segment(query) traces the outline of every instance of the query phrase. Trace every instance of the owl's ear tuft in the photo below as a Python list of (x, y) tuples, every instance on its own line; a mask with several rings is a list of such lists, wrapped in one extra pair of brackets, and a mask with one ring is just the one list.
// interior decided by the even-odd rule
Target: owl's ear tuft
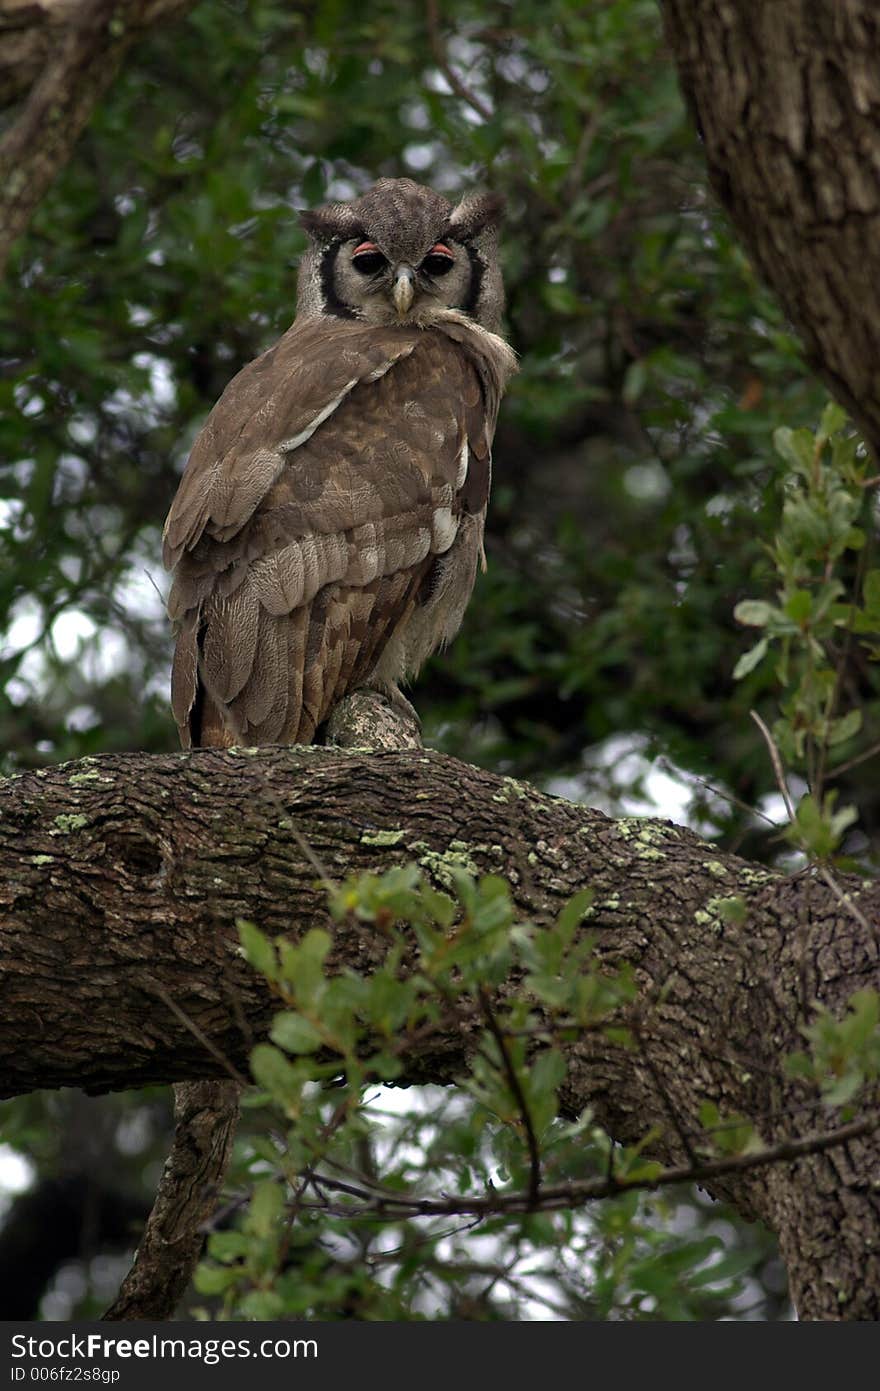
[(300, 225), (313, 240), (323, 243), (328, 243), (338, 239), (348, 239), (356, 235), (360, 229), (349, 205), (343, 204), (329, 204), (321, 207), (301, 211), (299, 215)]
[(494, 192), (467, 195), (455, 208), (450, 219), (450, 231), (460, 240), (470, 240), (489, 230), (493, 230), (499, 226), (503, 216), (505, 205), (505, 200), (502, 194)]

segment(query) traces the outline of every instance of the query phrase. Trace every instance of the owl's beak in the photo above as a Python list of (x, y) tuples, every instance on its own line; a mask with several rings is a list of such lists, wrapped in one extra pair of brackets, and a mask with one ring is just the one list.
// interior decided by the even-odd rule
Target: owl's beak
[(393, 302), (399, 317), (403, 317), (408, 311), (413, 301), (415, 290), (415, 275), (413, 269), (407, 265), (401, 265), (396, 268), (392, 293)]

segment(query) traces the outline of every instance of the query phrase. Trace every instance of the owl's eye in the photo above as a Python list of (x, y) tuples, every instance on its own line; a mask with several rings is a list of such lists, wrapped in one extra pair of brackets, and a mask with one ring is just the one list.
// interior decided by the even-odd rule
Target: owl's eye
[(442, 243), (437, 243), (424, 259), (421, 265), (421, 269), (433, 277), (439, 277), (446, 274), (451, 270), (454, 263), (454, 257), (449, 248)]
[(363, 242), (353, 251), (352, 263), (356, 271), (364, 275), (371, 275), (381, 270), (387, 263), (386, 259), (373, 242)]

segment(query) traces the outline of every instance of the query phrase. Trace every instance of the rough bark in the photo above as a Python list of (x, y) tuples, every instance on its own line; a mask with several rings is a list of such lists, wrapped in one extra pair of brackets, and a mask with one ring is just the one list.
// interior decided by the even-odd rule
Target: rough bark
[[(596, 895), (591, 919), (600, 961), (634, 963), (640, 985), (639, 1029), (644, 1055), (618, 1050), (599, 1034), (588, 1034), (569, 1050), (568, 1104), (573, 1111), (590, 1104), (616, 1139), (632, 1142), (655, 1122), (664, 1131), (655, 1152), (665, 1162), (686, 1162), (685, 1136), (700, 1133), (699, 1106), (706, 1098), (754, 1120), (768, 1144), (814, 1127), (803, 1088), (785, 1078), (781, 1059), (802, 1043), (798, 1030), (818, 1000), (839, 1012), (854, 989), (880, 985), (876, 926), (880, 919), (880, 884), (846, 883), (867, 931), (825, 884), (807, 875), (791, 879), (725, 855), (670, 823), (609, 818), (425, 750), (378, 753), (302, 748), (197, 752), (169, 757), (109, 756), (10, 778), (0, 791), (0, 1063), (6, 1096), (44, 1086), (78, 1085), (94, 1091), (245, 1070), (248, 1051), (273, 1014), (273, 999), (237, 951), (236, 917), (250, 917), (269, 932), (297, 934), (314, 925), (330, 926), (314, 859), (336, 876), (414, 859), (441, 882), (451, 862), (506, 875), (524, 916), (549, 921), (571, 893), (588, 884)], [(880, 1199), (876, 1187), (880, 1145), (872, 1136), (831, 1151), (718, 1182), (713, 1188), (777, 1230), (801, 1317), (874, 1319), (880, 1315)], [(410, 1080), (454, 1081), (464, 1064), (479, 1020), (414, 1052), (407, 1064)], [(353, 926), (335, 927), (335, 962), (369, 966), (383, 951), (372, 935)], [(718, 900), (736, 895), (747, 905), (744, 923), (733, 925), (720, 917)]]
[(241, 1088), (236, 1082), (182, 1082), (175, 1087), (175, 1134), (154, 1204), (138, 1246), (135, 1262), (103, 1319), (110, 1321), (171, 1318), (187, 1287), (202, 1250), (206, 1227), (217, 1205), (219, 1189), (228, 1166), (238, 1119)]
[(173, 18), (189, 7), (195, 0), (33, 0), (0, 0), (0, 107), (28, 92), (21, 110), (0, 139), (0, 275), (4, 269), (12, 244), (25, 230), (36, 207), (66, 161), (99, 99), (111, 82), (131, 44), (154, 23)]
[(857, 421), (876, 452), (880, 449), (880, 283), (876, 271), (880, 216), (880, 14), (873, 0), (836, 0), (832, 5), (796, 0), (661, 0), (667, 36), (677, 61), (681, 83), (702, 137), (710, 181), (755, 263), (776, 292), (804, 342), (810, 362)]
[[(677, 63), (682, 86), (702, 138), (710, 181), (755, 263), (776, 292), (805, 345), (808, 359), (860, 426), (876, 455), (880, 450), (880, 285), (875, 270), (880, 224), (880, 15), (871, 0), (840, 0), (829, 6), (806, 0), (661, 0), (667, 36)], [(861, 1204), (850, 1200), (859, 1182), (876, 1216), (876, 1179), (867, 1167), (856, 1177), (866, 1155), (848, 1155), (816, 1173), (816, 1189), (804, 1196), (817, 1221), (806, 1232), (791, 1207), (799, 1199), (781, 1171), (768, 1176), (781, 1222), (782, 1249), (791, 1266), (801, 1316), (878, 1318), (878, 1296), (866, 1288), (876, 1277), (876, 1240)], [(812, 908), (806, 905), (801, 934), (806, 945), (813, 932)], [(834, 952), (848, 952), (851, 935), (847, 926)], [(816, 967), (824, 973), (827, 951), (812, 955)], [(839, 1316), (833, 1306), (835, 1285), (841, 1301)], [(793, 1251), (791, 1231), (798, 1231), (799, 1251)], [(872, 1275), (860, 1268), (859, 1246)], [(848, 1294), (858, 1283), (862, 1288), (853, 1301)], [(842, 1244), (834, 1236), (839, 1222)]]

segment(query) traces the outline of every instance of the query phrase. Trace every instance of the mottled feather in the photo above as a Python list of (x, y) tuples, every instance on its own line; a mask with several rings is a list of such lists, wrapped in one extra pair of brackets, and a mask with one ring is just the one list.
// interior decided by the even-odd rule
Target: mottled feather
[[(237, 375), (217, 403), (195, 444), (165, 527), (165, 562), (176, 569), (168, 609), (178, 629), (171, 702), (184, 742), (305, 742), (344, 694), (376, 673), (389, 650), (380, 679), (392, 687), (457, 627), (473, 581), (489, 487), (490, 447), (500, 395), (514, 359), (503, 341), (450, 310), (430, 326), (362, 324), (343, 320), (298, 320), (275, 346)], [(431, 616), (431, 606), (442, 593), (450, 611)], [(456, 584), (448, 582), (458, 552)]]

